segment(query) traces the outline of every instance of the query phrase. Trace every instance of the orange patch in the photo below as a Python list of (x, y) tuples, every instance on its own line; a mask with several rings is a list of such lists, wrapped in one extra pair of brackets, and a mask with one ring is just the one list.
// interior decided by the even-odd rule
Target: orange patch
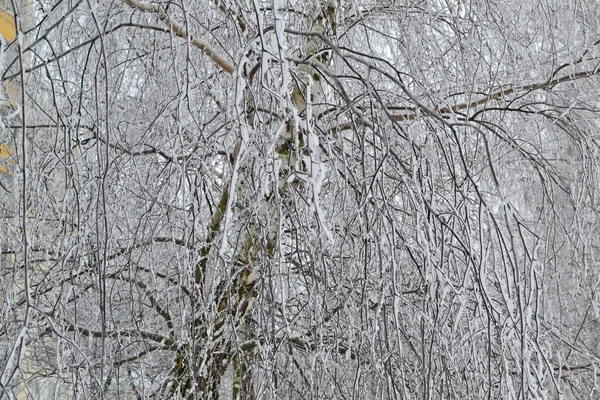
[(14, 41), (16, 37), (16, 33), (14, 17), (10, 14), (0, 9), (0, 34), (8, 44), (9, 43)]
[(0, 172), (11, 176), (13, 175), (12, 168), (13, 163), (14, 165), (14, 151), (11, 146), (3, 142), (0, 146)]

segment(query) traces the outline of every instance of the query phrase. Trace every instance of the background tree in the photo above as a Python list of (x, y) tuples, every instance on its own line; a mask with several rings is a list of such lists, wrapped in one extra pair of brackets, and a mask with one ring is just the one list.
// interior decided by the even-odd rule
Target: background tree
[(596, 396), (598, 367), (598, 176), (599, 16), (593, 1), (570, 4), (563, 2), (307, 1), (41, 1), (3, 4), (21, 32), (3, 43), (2, 184), (0, 301), (2, 305), (0, 391), (6, 398), (475, 398), (575, 398)]

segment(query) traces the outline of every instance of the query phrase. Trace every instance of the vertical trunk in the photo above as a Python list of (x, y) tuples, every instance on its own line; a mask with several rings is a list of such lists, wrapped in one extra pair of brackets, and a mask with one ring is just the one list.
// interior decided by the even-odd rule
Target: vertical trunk
[[(182, 397), (192, 396), (191, 392), (200, 393), (199, 397), (208, 399), (217, 398), (223, 375), (231, 363), (233, 368), (233, 376), (231, 392), (233, 399), (255, 399), (253, 383), (256, 338), (251, 329), (246, 327), (248, 314), (257, 295), (256, 283), (260, 273), (257, 269), (258, 260), (273, 259), (279, 255), (276, 246), (280, 232), (280, 212), (274, 200), (277, 196), (273, 192), (261, 199), (259, 216), (245, 228), (245, 237), (240, 241), (243, 245), (233, 264), (231, 271), (232, 282), (222, 282), (215, 291), (214, 302), (218, 312), (218, 318), (212, 322), (216, 338), (211, 344), (204, 325), (210, 320), (205, 315), (196, 320), (196, 326), (203, 326), (197, 340), (212, 349), (201, 356), (202, 346), (197, 346), (196, 354), (187, 354), (186, 358), (199, 360), (205, 367), (206, 372), (193, 386), (189, 364), (181, 363), (181, 355), (178, 356), (173, 391), (178, 391)], [(296, 191), (305, 184), (299, 178), (291, 182), (288, 177), (296, 172), (304, 173), (308, 170), (301, 160), (308, 155), (307, 128), (311, 122), (310, 110), (323, 100), (318, 73), (312, 66), (304, 65), (298, 69), (299, 79), (290, 96), (295, 108), (286, 125), (286, 130), (280, 138), (275, 150), (284, 164), (280, 171), (279, 187), (272, 188), (286, 194), (290, 189), (290, 184), (294, 185)], [(209, 254), (219, 231), (224, 229), (228, 205), (233, 203), (229, 198), (230, 192), (235, 194), (235, 203), (245, 204), (251, 201), (244, 182), (244, 176), (240, 175), (232, 186), (228, 183), (210, 224), (206, 247), (200, 250), (201, 261), (196, 267), (196, 283), (205, 291), (209, 286), (205, 281), (207, 274)], [(323, 34), (331, 34), (335, 25), (335, 7), (333, 2), (326, 2), (323, 7), (314, 10), (313, 30)], [(330, 55), (323, 48), (319, 38), (307, 37), (305, 45), (306, 57), (320, 63), (328, 63)], [(254, 122), (254, 108), (251, 95), (246, 95), (246, 111), (244, 123), (252, 129)], [(241, 137), (230, 164), (235, 165), (240, 154)], [(298, 116), (304, 121), (298, 126)], [(260, 236), (266, 230), (267, 235)]]

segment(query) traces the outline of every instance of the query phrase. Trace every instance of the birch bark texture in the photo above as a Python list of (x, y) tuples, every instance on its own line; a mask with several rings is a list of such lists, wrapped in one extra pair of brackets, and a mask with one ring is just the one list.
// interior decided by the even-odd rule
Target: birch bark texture
[(0, 310), (0, 398), (201, 399), (370, 399), (593, 398), (598, 396), (598, 288), (600, 273), (598, 254), (600, 121), (600, 15), (594, 1), (396, 1), (340, 0), (33, 1), (21, 4), (17, 0), (0, 2), (2, 109), (0, 117)]

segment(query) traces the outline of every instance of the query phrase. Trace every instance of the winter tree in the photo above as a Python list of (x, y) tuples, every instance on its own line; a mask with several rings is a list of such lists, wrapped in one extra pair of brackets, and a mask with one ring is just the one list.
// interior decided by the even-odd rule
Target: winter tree
[(2, 0), (0, 13), (2, 93), (0, 132), (0, 398), (139, 399), (399, 399), (594, 398), (599, 396), (600, 351), (599, 258), (600, 112), (600, 12), (595, 1), (275, 0)]

